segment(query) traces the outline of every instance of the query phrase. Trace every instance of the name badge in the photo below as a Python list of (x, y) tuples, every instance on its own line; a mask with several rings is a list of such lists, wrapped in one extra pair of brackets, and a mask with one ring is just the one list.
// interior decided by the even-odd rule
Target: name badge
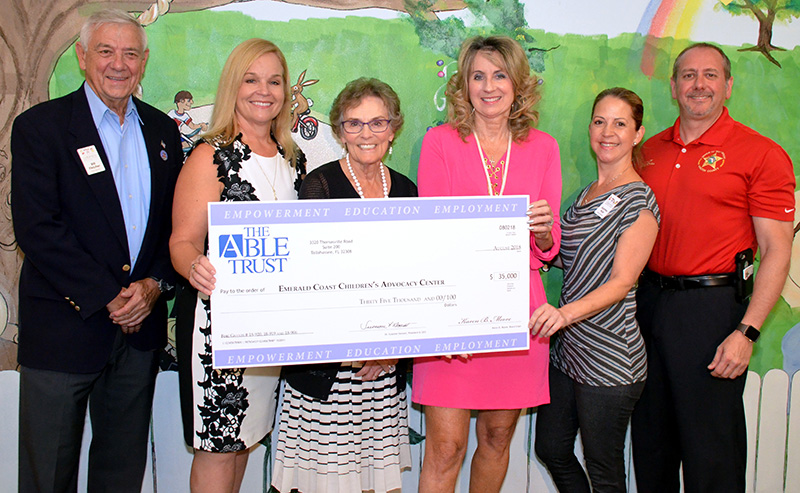
[(620, 198), (614, 194), (612, 194), (593, 212), (602, 219), (607, 216), (620, 201)]
[(92, 175), (106, 170), (95, 146), (91, 145), (77, 150), (80, 159), (88, 175)]

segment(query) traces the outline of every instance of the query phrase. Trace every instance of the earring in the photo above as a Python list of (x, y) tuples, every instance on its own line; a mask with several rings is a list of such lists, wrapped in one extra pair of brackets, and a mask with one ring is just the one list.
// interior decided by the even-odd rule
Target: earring
[(393, 146), (390, 144), (388, 152), (388, 153), (391, 157), (393, 150)]

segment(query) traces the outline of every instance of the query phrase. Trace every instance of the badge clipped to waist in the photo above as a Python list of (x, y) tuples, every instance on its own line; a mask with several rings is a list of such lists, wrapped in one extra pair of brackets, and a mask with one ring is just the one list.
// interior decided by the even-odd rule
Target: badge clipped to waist
[(749, 248), (736, 254), (735, 259), (736, 291), (735, 295), (737, 303), (742, 303), (749, 299), (753, 290), (754, 276), (754, 254), (753, 249)]

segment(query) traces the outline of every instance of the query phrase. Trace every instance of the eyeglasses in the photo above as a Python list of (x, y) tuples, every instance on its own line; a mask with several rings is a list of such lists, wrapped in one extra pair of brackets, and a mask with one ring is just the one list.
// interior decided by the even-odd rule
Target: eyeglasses
[(384, 132), (389, 128), (391, 120), (389, 119), (375, 119), (366, 123), (359, 120), (347, 120), (342, 122), (341, 125), (345, 132), (351, 134), (356, 134), (360, 133), (365, 125), (369, 126), (370, 130), (374, 133), (380, 133)]

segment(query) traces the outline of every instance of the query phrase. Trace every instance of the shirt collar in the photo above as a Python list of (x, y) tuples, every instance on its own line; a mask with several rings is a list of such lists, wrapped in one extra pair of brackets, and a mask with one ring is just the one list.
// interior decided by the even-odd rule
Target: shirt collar
[[(109, 112), (118, 120), (118, 116), (101, 100), (89, 85), (88, 83), (84, 83), (84, 87), (92, 117), (95, 123), (95, 126), (99, 128), (100, 124), (103, 120), (104, 115)], [(125, 117), (127, 119), (132, 118), (136, 118), (141, 124), (142, 122), (135, 104), (133, 102), (133, 98), (129, 95)]]
[[(692, 144), (719, 146), (724, 143), (734, 126), (735, 122), (730, 116), (727, 107), (723, 107), (723, 112), (710, 128), (705, 131), (699, 138), (692, 142)], [(681, 120), (679, 116), (672, 128), (672, 132), (667, 132), (664, 136), (664, 140), (670, 140), (681, 146), (687, 145), (682, 140), (680, 136), (680, 124)]]

